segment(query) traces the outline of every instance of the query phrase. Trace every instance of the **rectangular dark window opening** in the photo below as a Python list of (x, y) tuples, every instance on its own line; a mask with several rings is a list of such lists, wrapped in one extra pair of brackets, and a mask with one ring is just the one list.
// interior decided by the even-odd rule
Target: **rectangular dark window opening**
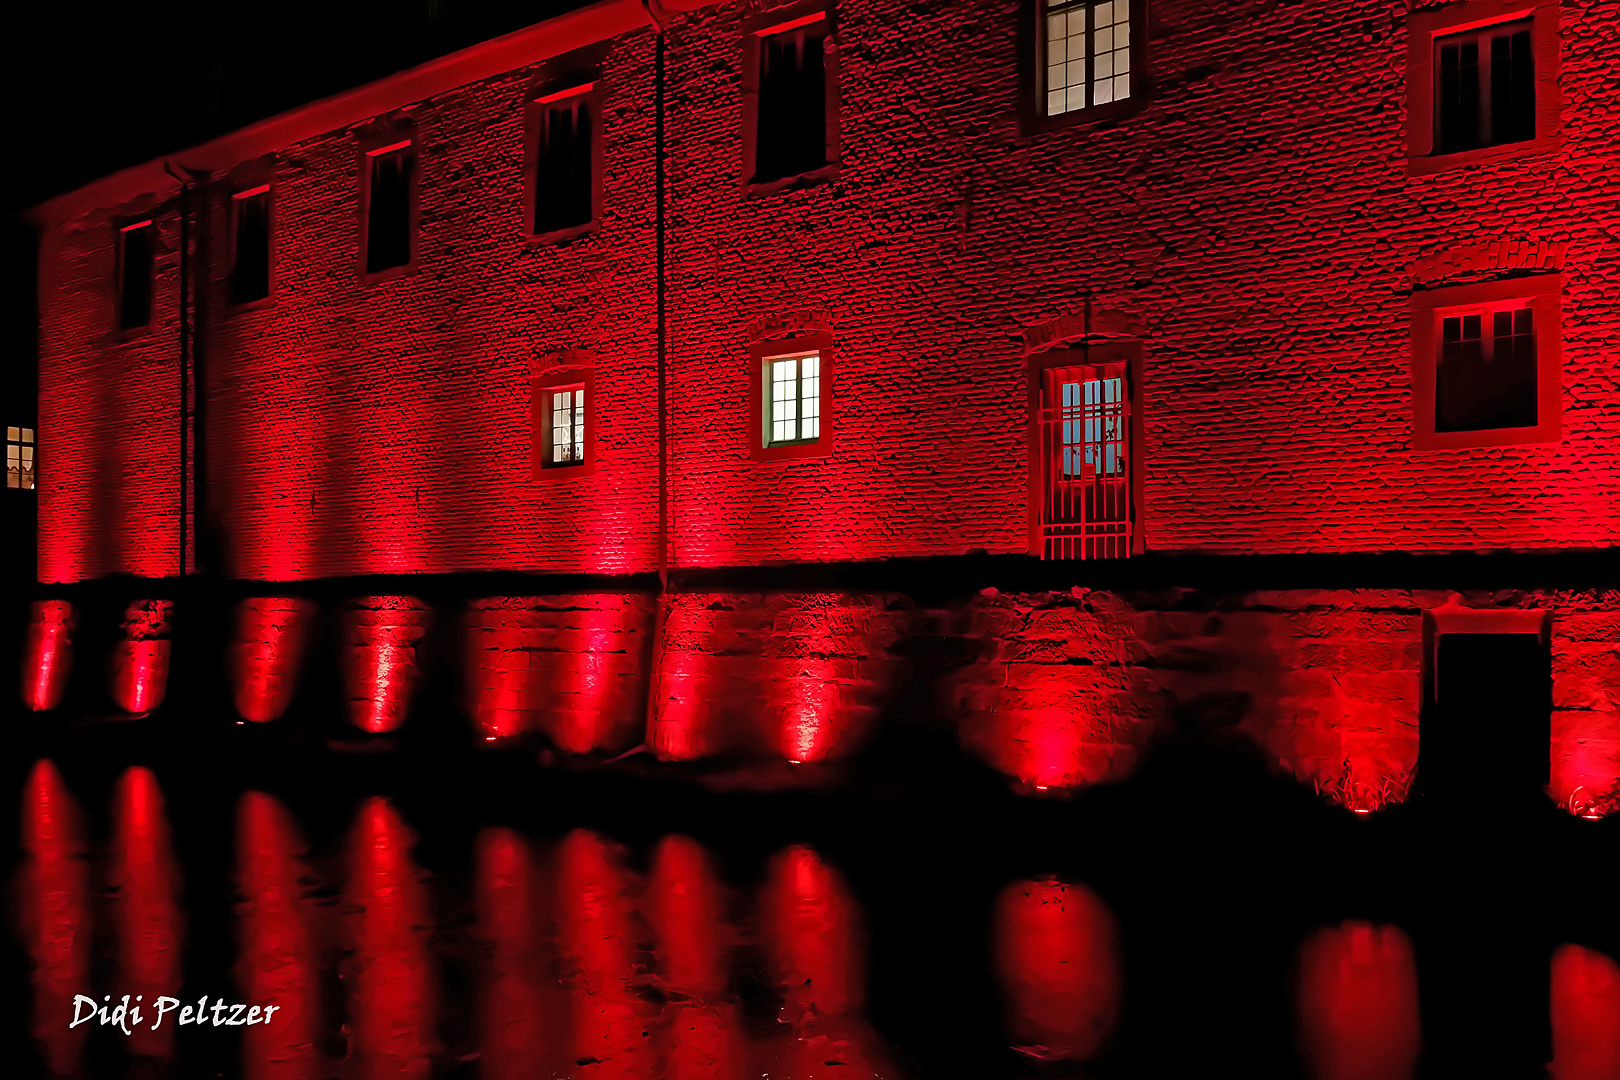
[(1535, 137), (1535, 92), (1530, 23), (1526, 20), (1435, 38), (1435, 152), (1448, 153), (1531, 140)]
[(1430, 700), (1420, 720), (1419, 784), (1427, 797), (1462, 800), (1462, 806), (1481, 799), (1498, 800), (1539, 794), (1550, 779), (1551, 691), (1551, 656), (1537, 633), (1443, 633), (1438, 636), (1431, 676)]
[(414, 156), (408, 143), (371, 153), (367, 158), (370, 172), (366, 230), (366, 272), (373, 273), (408, 265), (411, 260), (411, 188), (414, 178)]
[(1538, 422), (1538, 376), (1533, 311), (1527, 307), (1447, 316), (1441, 320), (1441, 347), (1436, 367), (1435, 426), (1436, 433), (1534, 427)]
[(119, 329), (128, 330), (147, 326), (151, 320), (152, 281), (153, 267), (152, 222), (148, 220), (123, 227), (119, 235), (120, 286), (119, 291)]
[(233, 199), (234, 215), (233, 261), (231, 275), (231, 301), (236, 304), (244, 304), (267, 298), (270, 293), (270, 194), (268, 185), (237, 194)]
[(755, 168), (751, 182), (760, 183), (794, 177), (823, 168), (829, 163), (827, 142), (826, 19), (818, 16), (814, 21), (762, 35), (759, 42), (758, 103), (755, 139)]
[(533, 217), (533, 234), (542, 235), (590, 226), (594, 218), (593, 119), (590, 93), (581, 91), (538, 103), (538, 108)]

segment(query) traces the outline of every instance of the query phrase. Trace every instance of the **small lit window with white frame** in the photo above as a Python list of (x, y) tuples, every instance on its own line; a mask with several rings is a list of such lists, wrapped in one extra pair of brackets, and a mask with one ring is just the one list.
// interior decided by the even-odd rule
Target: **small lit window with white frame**
[(1134, 96), (1132, 36), (1139, 30), (1134, 24), (1131, 0), (1038, 0), (1037, 23), (1038, 66), (1041, 76), (1038, 93), (1040, 109), (1048, 117), (1059, 116), (1130, 99)]
[(547, 387), (544, 392), (547, 404), (548, 430), (547, 447), (544, 462), (545, 467), (564, 467), (584, 464), (586, 457), (586, 390), (583, 384)]
[(36, 486), (35, 429), (30, 427), (7, 426), (7, 487), (13, 489), (34, 490)]
[(810, 443), (820, 439), (821, 403), (821, 357), (819, 352), (765, 357), (765, 442), (767, 446)]

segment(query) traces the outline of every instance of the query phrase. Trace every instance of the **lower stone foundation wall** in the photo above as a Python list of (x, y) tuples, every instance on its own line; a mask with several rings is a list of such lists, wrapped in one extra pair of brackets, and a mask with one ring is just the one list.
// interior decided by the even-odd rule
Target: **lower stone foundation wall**
[[(551, 596), (490, 596), (455, 602), (368, 596), (325, 606), (297, 598), (249, 598), (235, 605), (227, 649), (234, 711), (245, 720), (299, 722), (300, 710), (344, 709), (350, 723), (373, 733), (458, 722), (480, 741), (536, 740), (565, 755), (617, 756), (643, 748), (660, 762), (833, 762), (854, 757), (898, 714), (946, 727), (964, 749), (1030, 794), (1064, 792), (1128, 777), (1159, 738), (1186, 726), (1253, 743), (1276, 768), (1351, 810), (1367, 813), (1408, 798), (1417, 762), (1424, 681), (1425, 611), (1543, 609), (1550, 613), (1553, 690), (1551, 795), (1574, 813), (1597, 817), (1620, 808), (1620, 598), (1613, 593), (1346, 589), (1001, 592), (987, 589), (949, 602), (925, 604), (903, 593), (785, 592), (575, 593)], [(162, 687), (131, 690), (115, 658), (71, 656), (84, 619), (62, 600), (36, 604), (22, 671), (26, 705), (47, 712), (64, 700), (62, 671), (99, 689), (65, 693), (64, 710), (111, 712), (163, 700)], [(338, 669), (343, 701), (323, 702), (300, 688), (301, 671), (320, 663)], [(174, 648), (173, 678), (186, 679), (189, 657), (182, 643)], [(323, 658), (305, 643), (325, 640), (341, 655)], [(324, 619), (341, 628), (324, 639), (311, 628)], [(456, 683), (446, 695), (424, 694), (435, 681)], [(425, 671), (422, 656), (459, 657)], [(184, 637), (185, 603), (171, 616)], [(431, 702), (459, 701), (459, 717)], [(111, 661), (117, 685), (103, 685)]]

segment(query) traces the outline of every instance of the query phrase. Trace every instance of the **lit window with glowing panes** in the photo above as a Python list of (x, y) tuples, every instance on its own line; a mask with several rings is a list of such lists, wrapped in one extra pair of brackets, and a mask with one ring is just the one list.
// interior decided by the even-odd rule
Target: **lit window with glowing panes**
[(1063, 460), (1062, 475), (1067, 478), (1122, 475), (1125, 468), (1123, 449), (1124, 427), (1123, 379), (1116, 377), (1066, 381), (1061, 384), (1061, 441)]
[(581, 386), (559, 388), (551, 391), (551, 444), (550, 465), (581, 464), (585, 459), (585, 389)]
[(810, 442), (820, 438), (821, 396), (820, 353), (809, 353), (804, 355), (769, 357), (766, 362), (768, 414), (767, 441), (769, 445)]
[(1072, 0), (1068, 2), (1042, 1), (1039, 27), (1041, 59), (1044, 71), (1043, 104), (1047, 116), (1056, 116), (1127, 99), (1131, 96), (1131, 0)]

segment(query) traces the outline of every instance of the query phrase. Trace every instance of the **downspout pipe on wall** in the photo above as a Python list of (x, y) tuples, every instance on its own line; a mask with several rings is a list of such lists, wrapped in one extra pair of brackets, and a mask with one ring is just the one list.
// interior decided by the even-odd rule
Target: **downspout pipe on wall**
[(190, 294), (189, 276), (190, 262), (190, 199), (192, 182), (190, 178), (175, 171), (173, 163), (164, 161), (164, 170), (180, 184), (179, 199), (180, 231), (178, 349), (179, 384), (178, 389), (179, 448), (178, 504), (179, 518), (177, 564), (177, 577), (186, 577), (188, 572), (189, 485), (191, 420), (190, 411), (190, 335), (189, 316)]
[(658, 594), (653, 626), (652, 657), (645, 715), (645, 745), (653, 740), (661, 688), (666, 624), (669, 614), (668, 595), (671, 566), (670, 549), (668, 369), (667, 333), (666, 148), (667, 69), (666, 13), (657, 0), (641, 0), (655, 33), (654, 89), (655, 93), (655, 150), (654, 171), (657, 400), (657, 487), (656, 566), (658, 574)]

